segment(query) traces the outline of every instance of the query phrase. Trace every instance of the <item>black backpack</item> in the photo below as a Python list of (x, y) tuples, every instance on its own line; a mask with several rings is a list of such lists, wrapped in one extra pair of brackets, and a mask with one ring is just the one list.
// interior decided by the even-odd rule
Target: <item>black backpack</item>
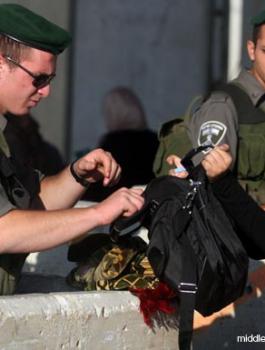
[(123, 234), (133, 232), (137, 225), (143, 225), (149, 229), (149, 237), (150, 241), (147, 250), (147, 255), (151, 265), (157, 277), (177, 292), (180, 301), (179, 314), (179, 350), (190, 349), (192, 334), (194, 308), (204, 316), (207, 316), (221, 309), (238, 298), (243, 294), (248, 274), (248, 257), (241, 243), (221, 205), (212, 192), (210, 185), (201, 166), (193, 168), (192, 157), (206, 147), (200, 147), (190, 152), (181, 161), (190, 174), (189, 179), (181, 179), (171, 176), (162, 176), (151, 181), (144, 192), (145, 202), (144, 208), (131, 218), (116, 220), (111, 229), (111, 236), (114, 241), (118, 241)]

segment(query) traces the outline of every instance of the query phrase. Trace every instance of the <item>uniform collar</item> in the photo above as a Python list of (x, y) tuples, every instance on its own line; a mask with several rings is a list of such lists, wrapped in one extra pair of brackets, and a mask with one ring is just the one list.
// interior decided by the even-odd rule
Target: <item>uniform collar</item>
[(6, 118), (2, 115), (0, 113), (0, 130), (3, 131), (4, 131), (4, 130), (6, 126), (7, 122)]
[(261, 100), (264, 101), (265, 94), (265, 90), (264, 89), (254, 76), (248, 70), (244, 69), (240, 72), (240, 73), (238, 77), (234, 80), (232, 81), (236, 84), (239, 84), (246, 92), (250, 98), (253, 104), (253, 105), (257, 106)]

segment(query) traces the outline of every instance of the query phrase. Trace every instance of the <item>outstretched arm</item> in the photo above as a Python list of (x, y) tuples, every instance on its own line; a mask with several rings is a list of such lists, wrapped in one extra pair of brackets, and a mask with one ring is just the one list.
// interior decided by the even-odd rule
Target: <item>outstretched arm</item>
[(121, 188), (101, 203), (88, 208), (81, 208), (61, 210), (40, 211), (20, 210), (15, 209), (0, 217), (0, 253), (15, 253), (39, 251), (48, 249), (70, 241), (99, 226), (110, 224), (114, 220), (122, 215), (126, 216), (130, 216), (142, 207), (144, 200), (141, 194), (143, 190), (137, 189), (133, 189)]

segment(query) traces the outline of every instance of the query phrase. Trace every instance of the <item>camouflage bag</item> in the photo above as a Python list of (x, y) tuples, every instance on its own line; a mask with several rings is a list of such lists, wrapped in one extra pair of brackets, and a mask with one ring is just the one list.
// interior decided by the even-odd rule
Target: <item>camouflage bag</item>
[[(110, 242), (106, 243), (106, 234), (102, 245), (89, 255), (88, 253), (86, 258), (79, 262), (77, 267), (73, 269), (67, 277), (67, 282), (72, 286), (81, 290), (91, 291), (94, 290), (127, 290), (133, 288), (155, 288), (158, 283), (158, 279), (156, 278), (145, 253), (146, 245), (142, 240), (142, 242), (137, 238), (124, 242), (118, 245)], [(93, 241), (93, 235), (87, 238), (89, 241)], [(87, 241), (82, 244), (87, 244)], [(79, 245), (83, 243), (80, 241)]]

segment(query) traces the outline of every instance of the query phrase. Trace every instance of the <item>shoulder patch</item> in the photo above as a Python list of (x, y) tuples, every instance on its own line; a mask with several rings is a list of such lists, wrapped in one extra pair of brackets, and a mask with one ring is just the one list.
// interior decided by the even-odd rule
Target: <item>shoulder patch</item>
[(225, 135), (227, 130), (227, 126), (224, 124), (218, 121), (208, 121), (204, 123), (200, 127), (199, 131), (198, 140), (198, 144), (199, 146), (210, 145), (216, 146), (217, 145), (221, 142)]

